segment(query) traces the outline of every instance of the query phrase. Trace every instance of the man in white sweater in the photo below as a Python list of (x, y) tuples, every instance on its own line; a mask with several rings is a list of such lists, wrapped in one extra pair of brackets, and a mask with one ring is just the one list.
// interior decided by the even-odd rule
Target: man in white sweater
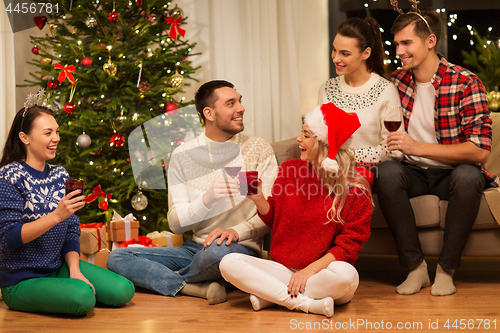
[(178, 234), (193, 230), (193, 239), (185, 242), (182, 246), (173, 248), (164, 247), (146, 248), (135, 247), (119, 249), (112, 252), (108, 260), (108, 268), (130, 279), (135, 285), (155, 291), (163, 295), (175, 296), (179, 293), (208, 299), (210, 305), (226, 301), (225, 289), (219, 270), (219, 263), (224, 255), (235, 252), (259, 256), (261, 237), (270, 230), (258, 217), (254, 203), (240, 193), (237, 180), (228, 176), (224, 167), (241, 167), (241, 171), (257, 171), (263, 183), (263, 192), (266, 197), (270, 195), (272, 186), (277, 174), (278, 167), (272, 147), (261, 138), (245, 136), (241, 133), (244, 129), (243, 116), (245, 110), (241, 103), (241, 96), (228, 81), (210, 81), (201, 86), (195, 96), (196, 109), (205, 125), (205, 132), (195, 139), (180, 146), (174, 150), (169, 164), (168, 177), (169, 206), (168, 219), (171, 230)]

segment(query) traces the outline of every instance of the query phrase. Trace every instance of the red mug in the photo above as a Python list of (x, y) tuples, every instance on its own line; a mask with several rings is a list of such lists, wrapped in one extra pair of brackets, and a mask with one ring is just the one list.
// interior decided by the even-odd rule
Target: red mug
[(240, 193), (243, 195), (257, 195), (258, 193), (258, 171), (246, 171), (244, 172), (240, 172), (239, 174), (240, 188)]
[(67, 195), (71, 192), (76, 190), (80, 190), (82, 196), (84, 194), (85, 182), (84, 180), (74, 179), (66, 179), (65, 184), (65, 195)]

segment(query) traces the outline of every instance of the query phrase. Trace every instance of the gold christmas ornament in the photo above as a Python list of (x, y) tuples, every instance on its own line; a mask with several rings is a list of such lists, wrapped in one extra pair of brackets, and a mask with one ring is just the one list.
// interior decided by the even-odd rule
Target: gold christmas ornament
[(91, 28), (95, 27), (96, 23), (96, 19), (93, 17), (92, 17), (90, 13), (89, 13), (88, 17), (85, 22), (86, 26), (90, 28)]
[(70, 27), (69, 30), (69, 32), (73, 34), (77, 34), (78, 32), (77, 28), (75, 27)]
[(106, 73), (111, 76), (115, 76), (117, 72), (117, 67), (113, 62), (112, 64), (111, 59), (109, 59), (108, 62), (103, 65), (103, 68)]
[(134, 209), (138, 211), (144, 210), (147, 206), (148, 204), (148, 200), (146, 196), (140, 191), (135, 195), (133, 196), (131, 200), (131, 204)]
[(489, 110), (494, 111), (498, 111), (500, 107), (500, 93), (497, 91), (491, 91), (487, 93), (488, 103)]
[(174, 8), (173, 8), (169, 11), (169, 15), (173, 17), (173, 19), (178, 19), (180, 17), (184, 17), (184, 13), (182, 9), (176, 5), (175, 4)]
[(43, 65), (48, 65), (52, 63), (52, 59), (51, 58), (43, 57), (43, 55), (40, 59), (40, 63)]
[(48, 24), (48, 28), (52, 35), (55, 36), (57, 32), (58, 24), (57, 22), (52, 22)]
[(184, 84), (184, 77), (176, 71), (176, 73), (171, 77), (170, 84), (174, 89), (182, 88)]
[(103, 68), (106, 73), (111, 76), (115, 76), (117, 72), (117, 66), (113, 63), (111, 61), (111, 52), (112, 46), (110, 45), (107, 47), (109, 56), (108, 61), (108, 62), (103, 65)]

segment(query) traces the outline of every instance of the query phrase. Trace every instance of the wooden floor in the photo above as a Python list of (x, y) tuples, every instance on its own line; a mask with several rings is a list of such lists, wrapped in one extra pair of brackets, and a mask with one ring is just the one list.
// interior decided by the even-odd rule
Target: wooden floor
[[(443, 297), (430, 296), (430, 287), (415, 295), (403, 296), (395, 293), (395, 286), (404, 280), (406, 271), (398, 266), (397, 257), (363, 256), (356, 263), (361, 279), (360, 286), (351, 303), (335, 308), (335, 315), (330, 319), (316, 315), (290, 311), (279, 306), (257, 312), (252, 310), (247, 295), (237, 290), (228, 290), (228, 302), (210, 307), (205, 300), (184, 296), (173, 298), (160, 296), (139, 289), (132, 301), (121, 309), (97, 308), (82, 318), (74, 318), (16, 312), (8, 309), (4, 302), (0, 300), (0, 332), (162, 332), (287, 332), (311, 329), (320, 331), (357, 332), (377, 331), (442, 332), (462, 331), (477, 332), (500, 332), (500, 258), (463, 258), (462, 266), (455, 274), (455, 283), (458, 291), (455, 295)], [(436, 263), (434, 257), (427, 260), (433, 277)], [(444, 327), (448, 321), (449, 328)]]

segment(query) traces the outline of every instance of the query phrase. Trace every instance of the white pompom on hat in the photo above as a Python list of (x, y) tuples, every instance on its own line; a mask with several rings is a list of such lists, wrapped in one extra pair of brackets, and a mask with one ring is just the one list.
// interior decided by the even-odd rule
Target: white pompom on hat
[(322, 161), (321, 166), (327, 170), (333, 172), (337, 172), (339, 167), (335, 157), (338, 151), (361, 125), (358, 117), (356, 113), (348, 113), (339, 108), (332, 103), (318, 105), (305, 115), (304, 121), (307, 125), (314, 136), (321, 141), (328, 145), (328, 157)]

